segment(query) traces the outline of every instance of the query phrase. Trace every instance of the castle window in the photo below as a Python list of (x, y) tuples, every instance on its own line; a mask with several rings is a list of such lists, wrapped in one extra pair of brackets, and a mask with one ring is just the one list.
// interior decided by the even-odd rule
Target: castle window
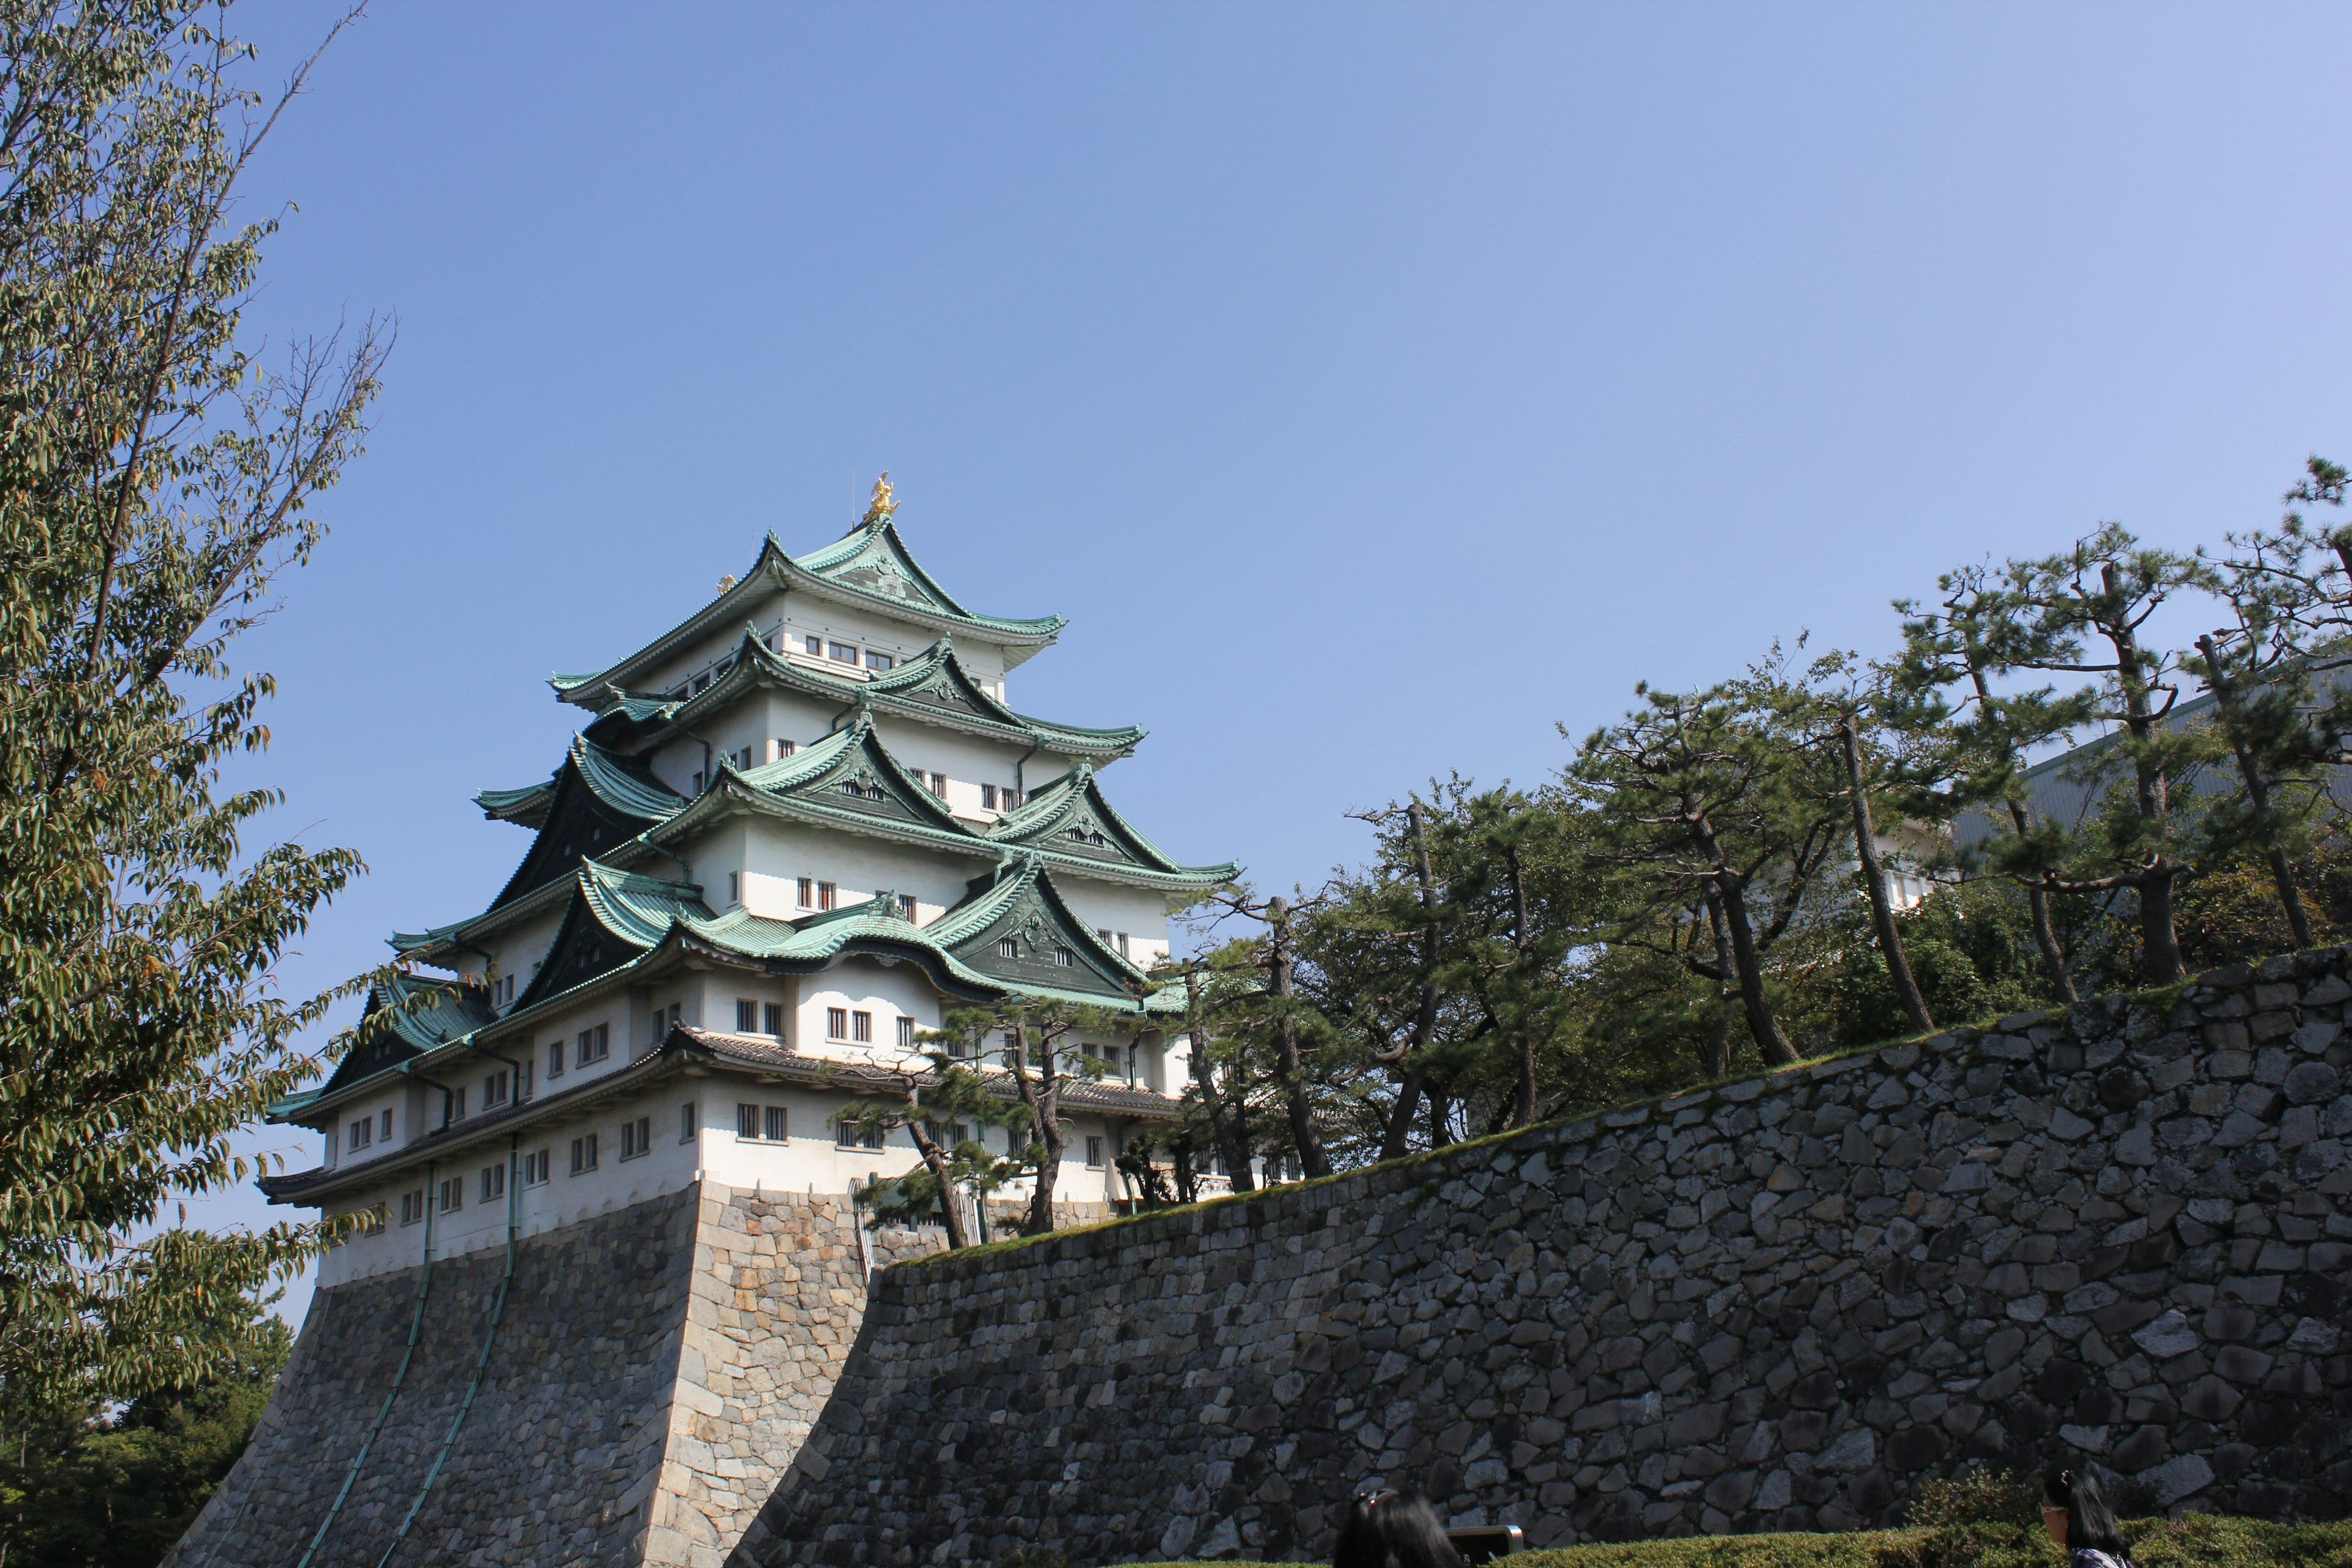
[(737, 1107), (737, 1138), (743, 1141), (757, 1141), (761, 1136), (761, 1109), (757, 1104), (739, 1103)]
[(859, 1043), (871, 1043), (873, 1039), (873, 1014), (867, 1011), (859, 1011), (852, 1014), (852, 1038)]
[(886, 1133), (879, 1126), (862, 1127), (845, 1121), (836, 1121), (837, 1147), (843, 1149), (881, 1150), (885, 1145)]
[(698, 796), (703, 792), (705, 776), (703, 771), (698, 770), (691, 776), (691, 786), (690, 793)]
[(901, 913), (908, 921), (914, 921), (918, 915), (918, 900), (914, 895), (899, 894), (897, 900)]
[(740, 904), (741, 900), (740, 885), (740, 872), (730, 870), (728, 874), (728, 902), (731, 905)]
[(833, 643), (827, 648), (827, 656), (831, 660), (856, 666), (859, 661), (859, 651), (855, 646)]
[(479, 1173), (478, 1202), (488, 1204), (503, 1197), (506, 1192), (507, 1168), (504, 1163), (484, 1166)]
[(796, 900), (798, 907), (804, 909), (814, 909), (814, 884), (812, 879), (803, 877), (797, 879), (797, 892)]
[(754, 766), (754, 752), (752, 747), (747, 746), (740, 749), (736, 754), (736, 762), (739, 768), (748, 770)]
[(359, 1233), (365, 1237), (382, 1234), (387, 1226), (387, 1210), (385, 1205), (380, 1204), (360, 1212), (359, 1219)]
[(483, 1081), (484, 1090), (482, 1105), (485, 1111), (505, 1105), (509, 1100), (509, 1075), (505, 1070), (487, 1076)]
[(780, 738), (774, 741), (775, 755), (777, 760), (788, 759), (795, 754), (798, 749), (797, 743), (792, 740)]
[(836, 906), (838, 892), (836, 884), (828, 881), (817, 883), (817, 908), (821, 910), (833, 910)]
[(643, 1156), (650, 1152), (650, 1117), (641, 1117), (621, 1123), (620, 1160), (626, 1161)]
[(609, 1054), (609, 1025), (601, 1024), (582, 1032), (576, 1037), (576, 1065), (584, 1066), (606, 1059)]
[(354, 1152), (371, 1145), (375, 1121), (373, 1114), (351, 1123), (347, 1146), (349, 1151)]
[(805, 653), (813, 657), (822, 656), (824, 640), (818, 635), (805, 635), (801, 639)]
[(599, 1137), (593, 1132), (571, 1141), (571, 1173), (576, 1175), (596, 1169), (599, 1162)]
[(997, 789), (995, 785), (984, 783), (981, 785), (982, 808), (986, 810), (997, 810)]
[(1020, 956), (1018, 942), (1014, 937), (1001, 938), (997, 945), (998, 955), (1003, 958), (1016, 959)]
[(698, 694), (709, 688), (713, 679), (711, 671), (706, 671), (694, 678), (691, 686), (692, 692)]
[(382, 1140), (389, 1142), (393, 1135), (394, 1119), (394, 1111), (390, 1109), (386, 1109), (381, 1112), (379, 1135)]
[(467, 1089), (461, 1087), (452, 1091), (449, 1097), (449, 1116), (452, 1121), (464, 1119), (467, 1114)]
[(766, 1141), (775, 1142), (787, 1142), (789, 1138), (789, 1121), (787, 1107), (767, 1106), (763, 1112), (763, 1134)]
[(1115, 945), (1118, 952), (1123, 958), (1130, 957), (1129, 934), (1120, 931), (1117, 933)]
[(830, 1007), (826, 1010), (827, 1028), (827, 1038), (840, 1040), (847, 1038), (848, 1023), (847, 1009), (839, 1007)]
[(549, 1181), (551, 1172), (551, 1150), (543, 1148), (522, 1154), (521, 1173), (522, 1184), (527, 1186), (544, 1184)]
[(423, 1220), (426, 1215), (425, 1194), (422, 1189), (416, 1189), (401, 1194), (401, 1222), (404, 1226), (415, 1224)]
[(562, 1076), (565, 1067), (565, 1042), (560, 1037), (550, 1042), (547, 1048), (547, 1062), (546, 1076), (552, 1080)]
[(1098, 1136), (1087, 1136), (1086, 1140), (1086, 1165), (1091, 1169), (1101, 1169), (1104, 1163), (1104, 1139)]
[(900, 1016), (897, 1019), (897, 1040), (900, 1050), (911, 1051), (915, 1044), (915, 1021), (911, 1017)]
[(785, 1010), (782, 1005), (774, 1003), (763, 1004), (763, 1025), (762, 1033), (781, 1039), (785, 1032), (784, 1023)]
[(749, 1034), (758, 1032), (758, 1018), (759, 1005), (755, 1000), (740, 998), (736, 1002), (736, 1030), (740, 1033)]
[(928, 784), (931, 793), (942, 799), (946, 799), (948, 789), (948, 780), (945, 774), (931, 772), (928, 776)]
[(438, 1184), (438, 1205), (441, 1212), (449, 1213), (461, 1208), (465, 1200), (466, 1181), (461, 1175), (444, 1179)]
[(695, 1140), (698, 1130), (698, 1107), (696, 1102), (688, 1101), (680, 1105), (680, 1125), (679, 1142), (689, 1143)]
[(871, 649), (867, 649), (866, 655), (866, 662), (868, 668), (877, 671), (888, 671), (894, 668), (895, 660), (892, 656)]
[(1056, 966), (1066, 967), (1075, 966), (1076, 959), (1074, 952), (1068, 948), (1057, 945), (1053, 949), (1053, 962)]

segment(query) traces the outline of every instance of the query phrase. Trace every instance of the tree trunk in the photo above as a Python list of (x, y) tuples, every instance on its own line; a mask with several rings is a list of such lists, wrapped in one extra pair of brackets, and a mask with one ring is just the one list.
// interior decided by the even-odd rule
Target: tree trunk
[(1431, 1134), (1431, 1148), (1435, 1149), (1444, 1147), (1451, 1142), (1451, 1097), (1440, 1089), (1429, 1088), (1424, 1090), (1428, 1106)]
[(1874, 829), (1865, 787), (1857, 714), (1844, 714), (1840, 731), (1845, 763), (1857, 852), (1864, 877), (1878, 944), (1897, 1000), (1915, 1030), (1927, 1031), (1935, 1026), (1910, 967), (1895, 919), (1885, 872), (1876, 849)]
[(1280, 897), (1268, 901), (1268, 923), (1273, 988), (1278, 1010), (1276, 1036), (1276, 1070), (1284, 1091), (1286, 1114), (1305, 1178), (1312, 1180), (1332, 1173), (1316, 1127), (1297, 1044), (1297, 1021), (1291, 1005), (1295, 998), (1293, 963), (1290, 953), (1287, 910)]
[(1427, 843), (1425, 813), (1417, 799), (1407, 805), (1407, 821), (1413, 846), (1420, 901), (1427, 922), (1422, 938), (1424, 985), (1397, 1089), (1397, 1096), (1385, 1126), (1379, 1158), (1385, 1160), (1402, 1157), (1408, 1150), (1410, 1131), (1424, 1080), (1417, 1058), (1433, 1038), (1440, 1002), (1437, 972), (1441, 952), (1441, 935), (1436, 916), (1437, 900)]
[[(2046, 888), (2029, 883), (2025, 885), (2029, 906), (2030, 921), (2035, 943), (2054, 994), (2063, 1003), (2071, 1006), (2080, 1000), (2062, 944), (2056, 936)], [(1965, 648), (1969, 670), (1981, 706), (1989, 707), (1992, 700), (1980, 647), (1970, 634)], [(2032, 814), (2023, 803), (2013, 799), (2005, 802), (2015, 831), (2022, 838), (2032, 827)], [(2017, 760), (2012, 752), (2007, 760), (2013, 764)]]
[[(2206, 659), (2209, 683), (2221, 710), (2232, 721), (2230, 726), (2233, 753), (2250, 802), (2257, 813), (2268, 812), (2270, 797), (2269, 783), (2239, 731), (2240, 720), (2239, 695), (2232, 681), (2224, 676), (2215, 643), (2210, 634), (2199, 637), (2196, 644)], [(2273, 844), (2264, 851), (2278, 898), (2288, 921), (2296, 950), (2309, 950), (2315, 943), (2309, 920), (2290, 865), (2283, 850)]]
[(1409, 1152), (1410, 1131), (1423, 1095), (1423, 1077), (1418, 1067), (1407, 1067), (1398, 1083), (1396, 1097), (1384, 1125), (1379, 1157), (1382, 1161), (1401, 1158)]
[(1034, 1190), (1023, 1234), (1040, 1235), (1053, 1231), (1053, 1198), (1063, 1151), (1058, 1118), (1058, 1079), (1055, 1069), (1055, 1040), (1050, 1037), (1041, 1041), (1044, 1058), (1034, 1081), (1031, 1077), (1029, 1027), (1025, 1022), (1016, 1022), (1013, 1030), (1015, 1049), (1012, 1052), (1017, 1093), (1029, 1112), (1035, 1139), (1045, 1156), (1036, 1163)]
[(1221, 1160), (1225, 1163), (1232, 1190), (1237, 1193), (1255, 1190), (1250, 1168), (1246, 1123), (1234, 1127), (1226, 1109), (1207, 1055), (1206, 1030), (1201, 1021), (1198, 967), (1186, 969), (1188, 1025), (1192, 1032), (1190, 1053), (1193, 1080), (1199, 1088)]
[(1716, 948), (1717, 1005), (1701, 1046), (1702, 1074), (1710, 1080), (1727, 1077), (1729, 1070), (1732, 1016), (1729, 1005), (1732, 975), (1736, 972), (1728, 934), (1716, 891), (1710, 882), (1704, 887), (1703, 899)]
[[(2179, 868), (2161, 847), (2133, 880), (2138, 893), (2147, 977), (2154, 984), (2166, 984), (2181, 978), (2184, 972), (2175, 922), (2175, 895)], [(2124, 623), (2101, 626), (2116, 654), (2117, 680), (2124, 698), (2126, 726), (2144, 748), (2152, 742), (2155, 724), (2134, 632)], [(2153, 825), (2160, 847), (2168, 840), (2168, 782), (2162, 768), (2148, 763), (2144, 749), (2134, 762), (2136, 806), (2144, 824)], [(2102, 566), (2102, 584), (2110, 596), (2117, 594), (2117, 569), (2111, 563)]]
[(907, 1123), (925, 1166), (936, 1182), (940, 1194), (940, 1203), (950, 1249), (961, 1249), (971, 1244), (957, 1201), (960, 1195), (949, 1178), (947, 1156), (931, 1135), (918, 1111)]
[(1799, 1059), (1769, 1005), (1761, 973), (1760, 962), (1744, 900), (1744, 879), (1731, 869), (1711, 825), (1686, 798), (1684, 810), (1699, 849), (1712, 869), (1708, 881), (1720, 907), (1730, 938), (1734, 968), (1749, 1031), (1766, 1064), (1772, 1066), (1789, 1065)]
[(1516, 975), (1513, 1035), (1517, 1058), (1517, 1080), (1510, 1126), (1530, 1126), (1537, 1119), (1537, 1085), (1533, 1039), (1528, 1025), (1528, 998), (1534, 992), (1533, 976), (1528, 973), (1528, 949), (1531, 939), (1523, 870), (1516, 843), (1507, 842), (1505, 859), (1513, 901), (1513, 942)]

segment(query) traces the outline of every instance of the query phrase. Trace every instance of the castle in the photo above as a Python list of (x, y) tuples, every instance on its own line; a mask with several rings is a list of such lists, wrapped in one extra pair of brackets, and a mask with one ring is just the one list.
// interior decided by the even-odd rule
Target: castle
[[(1056, 1203), (1071, 1218), (1104, 1215), (1131, 1196), (1116, 1162), (1136, 1131), (1171, 1121), (1190, 1068), (1180, 997), (1149, 977), (1169, 951), (1168, 920), (1238, 868), (1179, 865), (1110, 805), (1099, 775), (1143, 740), (1140, 729), (1088, 729), (1029, 718), (1008, 704), (1008, 678), (1066, 624), (973, 614), (921, 568), (900, 538), (886, 475), (861, 522), (830, 546), (793, 558), (770, 535), (751, 568), (688, 617), (609, 667), (551, 682), (589, 718), (547, 780), (476, 797), (486, 814), (532, 834), (518, 868), (483, 913), (393, 940), (400, 973), (373, 994), (359, 1043), (322, 1086), (278, 1103), (271, 1116), (322, 1136), (319, 1166), (262, 1180), (270, 1199), (358, 1221), (321, 1263), (318, 1297), (281, 1398), (245, 1468), (181, 1550), (181, 1561), (365, 1562), (447, 1529), (457, 1467), (515, 1442), (522, 1408), (579, 1508), (527, 1524), (490, 1516), (505, 1561), (709, 1562), (791, 1458), (855, 1333), (872, 1268), (940, 1241), (924, 1232), (869, 1233), (851, 1195), (918, 1163), (909, 1134), (842, 1118), (864, 1098), (904, 1096), (928, 1069), (924, 1039), (952, 1009), (1069, 1003), (1112, 1021), (1068, 1036)], [(1030, 1143), (1027, 1129), (941, 1128), (1003, 1157)], [(1010, 1094), (1009, 1054), (989, 1040), (975, 1063)], [(596, 1424), (614, 1396), (635, 1411), (617, 1446)]]
[[(361, 1215), (363, 1232), (328, 1258), (321, 1286), (415, 1264), (425, 1225), (442, 1255), (493, 1245), (709, 1179), (758, 1190), (842, 1192), (913, 1163), (908, 1137), (844, 1126), (836, 1113), (922, 1060), (918, 1037), (952, 1007), (1049, 998), (1110, 1010), (1126, 1026), (1079, 1047), (1105, 1065), (1065, 1089), (1070, 1122), (1056, 1193), (1092, 1205), (1124, 1199), (1114, 1163), (1129, 1129), (1168, 1120), (1187, 1072), (1184, 1038), (1165, 1026), (1176, 1005), (1145, 973), (1168, 954), (1168, 918), (1238, 868), (1180, 866), (1129, 825), (1106, 799), (1098, 774), (1144, 738), (1140, 729), (1085, 729), (1028, 718), (1006, 705), (1008, 674), (1057, 637), (1065, 621), (973, 615), (921, 569), (898, 536), (887, 476), (861, 523), (835, 544), (795, 560), (770, 537), (750, 571), (683, 622), (604, 669), (552, 679), (557, 697), (593, 715), (545, 782), (478, 795), (486, 815), (533, 832), (520, 864), (485, 912), (392, 942), (405, 967), (452, 973), (398, 977), (370, 1003), (391, 1015), (320, 1088), (276, 1107), (274, 1117), (322, 1133), (322, 1164), (264, 1183), (273, 1200)], [(1027, 1134), (982, 1127), (966, 1130), (1012, 1153)]]

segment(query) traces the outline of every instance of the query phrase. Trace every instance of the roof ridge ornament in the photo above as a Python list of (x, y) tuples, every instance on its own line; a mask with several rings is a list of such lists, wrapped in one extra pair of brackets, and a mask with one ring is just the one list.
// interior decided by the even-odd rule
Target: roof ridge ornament
[(862, 526), (870, 527), (888, 521), (894, 514), (897, 505), (887, 470), (884, 470), (877, 478), (869, 500), (869, 505), (862, 520)]

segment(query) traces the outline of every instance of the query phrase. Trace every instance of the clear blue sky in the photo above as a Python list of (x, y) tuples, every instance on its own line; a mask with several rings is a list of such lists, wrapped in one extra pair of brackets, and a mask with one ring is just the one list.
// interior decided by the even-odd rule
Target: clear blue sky
[[(481, 818), (467, 797), (547, 773), (572, 726), (543, 679), (607, 662), (694, 607), (773, 530), (797, 552), (841, 533), (887, 467), (913, 549), (959, 595), (988, 613), (1071, 616), (1064, 641), (1015, 675), (1016, 705), (1075, 723), (1145, 723), (1152, 738), (1107, 780), (1124, 810), (1181, 858), (1244, 860), (1265, 884), (1312, 881), (1363, 842), (1346, 816), (1447, 771), (1536, 783), (1640, 680), (1705, 682), (1798, 632), (1875, 652), (1893, 632), (1887, 603), (1975, 555), (2049, 551), (2104, 518), (2179, 546), (2264, 521), (2306, 453), (2350, 454), (2347, 101), (2328, 67), (2352, 55), (2352, 10), (2310, 6), (1324, 6), (1320, 5), (687, 6), (386, 5), (337, 42), (249, 184), (249, 216), (295, 202), (249, 321), (278, 337), (387, 309), (402, 324), (373, 447), (325, 504), (336, 531), (245, 656), (281, 679), (265, 775), (289, 792), (282, 830), (361, 848), (374, 872), (319, 922), (287, 979), (320, 984), (380, 960), (383, 935), (474, 912), (509, 872), (526, 836)], [(273, 0), (240, 9), (275, 78), (321, 25), (320, 8)], [(211, 1222), (259, 1216), (242, 1198), (196, 1211)]]

